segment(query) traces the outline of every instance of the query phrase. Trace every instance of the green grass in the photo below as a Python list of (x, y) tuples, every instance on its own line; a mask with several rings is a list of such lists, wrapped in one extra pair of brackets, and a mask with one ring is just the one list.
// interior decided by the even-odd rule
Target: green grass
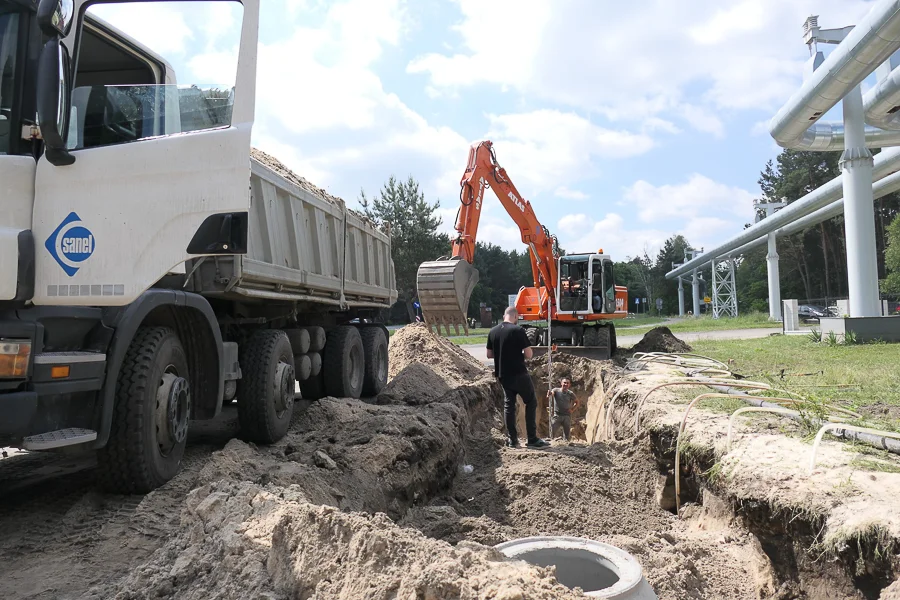
[(811, 341), (807, 336), (775, 336), (750, 340), (704, 340), (691, 343), (695, 353), (717, 359), (729, 365), (731, 370), (753, 380), (771, 383), (776, 387), (797, 393), (820, 405), (826, 403), (842, 405), (863, 414), (867, 425), (900, 431), (900, 344), (861, 344), (832, 346)]
[[(665, 325), (674, 333), (699, 332), (721, 330), (760, 328), (781, 328), (780, 323), (769, 321), (767, 313), (751, 313), (733, 318), (723, 317), (719, 319), (714, 319), (710, 316), (704, 315), (697, 317), (684, 317), (677, 321)], [(626, 330), (628, 335), (643, 335), (654, 327), (640, 327)], [(617, 329), (621, 327), (619, 323), (631, 321), (626, 320), (617, 322)]]
[(617, 329), (622, 329), (636, 327), (644, 327), (657, 324), (665, 321), (670, 317), (665, 317), (646, 315), (640, 315), (633, 317), (629, 317), (625, 319), (616, 321), (616, 325)]

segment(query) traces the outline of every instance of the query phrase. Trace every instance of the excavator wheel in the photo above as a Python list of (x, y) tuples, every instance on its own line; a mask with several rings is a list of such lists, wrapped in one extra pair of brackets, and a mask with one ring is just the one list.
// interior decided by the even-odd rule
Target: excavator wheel
[(531, 346), (535, 346), (539, 344), (539, 339), (538, 330), (534, 328), (527, 328), (526, 331), (526, 335)]

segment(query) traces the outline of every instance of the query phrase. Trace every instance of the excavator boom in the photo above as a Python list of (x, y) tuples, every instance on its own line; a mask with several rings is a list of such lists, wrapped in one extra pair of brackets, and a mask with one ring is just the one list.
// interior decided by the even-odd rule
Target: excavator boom
[[(490, 187), (520, 229), (522, 242), (529, 247), (535, 287), (553, 287), (557, 278), (558, 242), (538, 220), (529, 202), (522, 197), (498, 162), (491, 141), (483, 141), (470, 147), (468, 165), (461, 179), (460, 207), (455, 226), (458, 235), (452, 242), (451, 256), (420, 264), (417, 274), (417, 284), (420, 304), (426, 324), (440, 332), (442, 325), (449, 335), (451, 325), (458, 334), (460, 324), (468, 334), (466, 316), (469, 300), (480, 275), (473, 265), (477, 231), (486, 189)], [(548, 305), (540, 308), (541, 314), (532, 318), (547, 318), (551, 310), (549, 303), (555, 302), (554, 296), (545, 291), (542, 296), (548, 299)]]

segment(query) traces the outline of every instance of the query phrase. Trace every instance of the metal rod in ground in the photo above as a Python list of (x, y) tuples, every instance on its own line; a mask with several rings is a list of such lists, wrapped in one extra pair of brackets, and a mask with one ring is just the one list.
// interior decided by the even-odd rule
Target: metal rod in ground
[(552, 413), (552, 392), (551, 394), (553, 380), (552, 379), (552, 321), (550, 317), (550, 298), (548, 294), (547, 301), (547, 320), (548, 328), (547, 327), (548, 366), (548, 440), (552, 440), (553, 436)]

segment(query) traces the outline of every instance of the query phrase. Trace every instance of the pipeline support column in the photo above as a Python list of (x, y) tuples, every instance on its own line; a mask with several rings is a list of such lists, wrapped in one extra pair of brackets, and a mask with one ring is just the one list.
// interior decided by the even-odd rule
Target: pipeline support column
[(692, 289), (693, 311), (693, 316), (698, 316), (700, 313), (700, 287), (698, 271), (695, 269), (692, 274)]
[(768, 276), (769, 319), (772, 321), (782, 321), (780, 286), (779, 257), (777, 251), (777, 243), (776, 234), (773, 232), (768, 234), (767, 272)]
[(839, 163), (843, 173), (843, 185), (850, 313), (850, 317), (875, 317), (880, 315), (873, 194), (872, 188), (873, 156), (865, 145), (863, 104), (860, 86), (856, 86), (842, 100), (845, 135), (845, 148)]
[(678, 276), (678, 296), (679, 312), (679, 316), (684, 316), (685, 312), (685, 304), (684, 291), (683, 280), (681, 276)]

